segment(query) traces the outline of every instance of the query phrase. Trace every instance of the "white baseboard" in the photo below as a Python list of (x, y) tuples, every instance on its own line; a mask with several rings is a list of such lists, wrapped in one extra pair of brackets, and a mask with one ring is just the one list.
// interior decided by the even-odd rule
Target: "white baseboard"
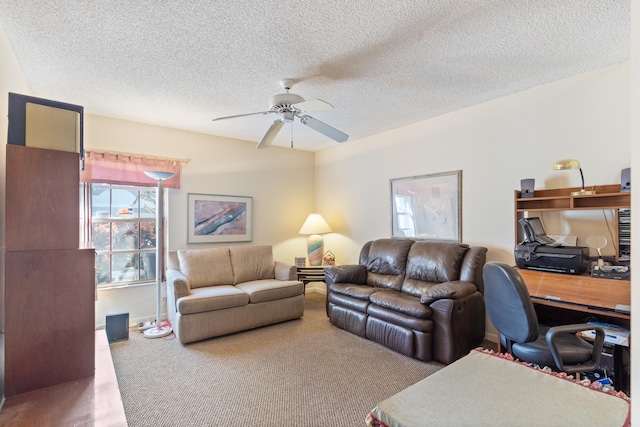
[(315, 292), (320, 293), (326, 295), (326, 284), (323, 282), (309, 282), (305, 287), (305, 292)]

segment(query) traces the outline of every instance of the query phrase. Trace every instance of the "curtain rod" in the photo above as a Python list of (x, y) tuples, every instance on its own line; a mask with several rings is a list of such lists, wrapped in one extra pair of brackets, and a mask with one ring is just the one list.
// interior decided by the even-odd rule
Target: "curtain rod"
[(150, 156), (142, 154), (131, 153), (110, 151), (103, 150), (97, 149), (85, 149), (85, 154), (91, 153), (98, 154), (118, 156), (122, 156), (143, 158), (153, 160), (158, 160), (172, 162), (177, 162), (187, 164), (191, 161), (188, 159), (168, 158), (164, 157)]

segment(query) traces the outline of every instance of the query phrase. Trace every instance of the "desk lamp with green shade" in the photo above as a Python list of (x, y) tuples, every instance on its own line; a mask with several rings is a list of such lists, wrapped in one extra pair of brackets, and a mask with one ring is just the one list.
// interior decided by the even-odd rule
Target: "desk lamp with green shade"
[(301, 228), (298, 234), (308, 235), (307, 244), (308, 257), (310, 266), (321, 266), (322, 264), (324, 251), (324, 241), (321, 235), (332, 232), (331, 228), (321, 215), (316, 213), (312, 213), (308, 217)]

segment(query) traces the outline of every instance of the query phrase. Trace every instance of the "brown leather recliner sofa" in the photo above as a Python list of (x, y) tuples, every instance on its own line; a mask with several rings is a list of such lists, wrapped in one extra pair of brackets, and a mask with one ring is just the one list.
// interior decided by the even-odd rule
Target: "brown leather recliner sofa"
[(357, 335), (371, 340), (403, 354), (424, 361), (436, 360), (447, 365), (465, 355), (483, 340), (485, 332), (485, 306), (483, 292), (482, 270), (486, 260), (486, 248), (448, 242), (416, 241), (407, 239), (381, 239), (365, 243), (360, 253), (358, 265), (324, 267), (327, 286), (327, 314), (332, 324)]

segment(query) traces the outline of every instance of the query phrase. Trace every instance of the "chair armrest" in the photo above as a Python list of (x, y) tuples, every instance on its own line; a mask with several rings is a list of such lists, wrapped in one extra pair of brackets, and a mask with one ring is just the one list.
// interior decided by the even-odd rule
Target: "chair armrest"
[[(604, 329), (590, 324), (582, 323), (584, 324), (575, 324), (550, 327), (545, 337), (548, 344), (557, 367), (562, 371), (570, 374), (578, 372), (591, 371), (597, 368), (599, 365), (604, 339)], [(596, 335), (594, 340), (592, 357), (590, 362), (586, 364), (572, 365), (565, 365), (560, 357), (558, 349), (555, 340), (561, 335), (569, 333), (574, 335), (578, 332), (586, 330), (595, 330)]]
[(190, 287), (189, 282), (185, 275), (180, 271), (172, 269), (166, 270), (167, 287), (171, 287), (176, 301), (180, 298), (186, 296), (190, 295)]
[(460, 299), (472, 294), (478, 290), (477, 286), (473, 283), (468, 281), (452, 281), (436, 284), (434, 285), (422, 294), (420, 302), (423, 304), (430, 304), (435, 301), (441, 299)]
[(275, 279), (280, 280), (288, 281), (293, 280), (297, 280), (297, 271), (295, 266), (293, 265), (278, 261), (275, 261), (274, 271), (275, 275)]
[(325, 274), (325, 283), (328, 285), (336, 283), (349, 283), (362, 285), (366, 285), (367, 281), (367, 268), (363, 265), (343, 265), (341, 266), (332, 266), (324, 268)]

